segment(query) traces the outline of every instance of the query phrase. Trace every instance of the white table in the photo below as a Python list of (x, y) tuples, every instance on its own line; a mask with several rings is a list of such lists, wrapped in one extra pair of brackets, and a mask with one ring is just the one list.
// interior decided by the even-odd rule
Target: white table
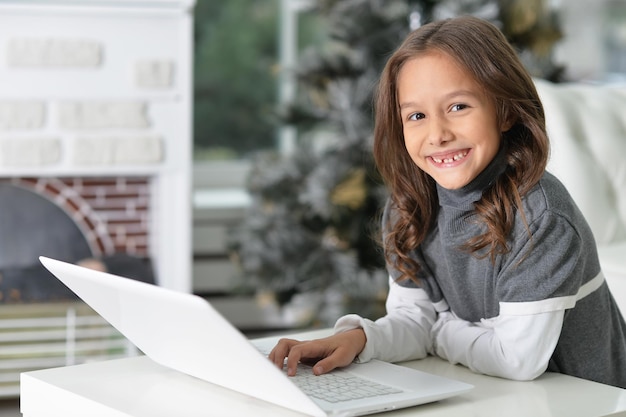
[[(278, 417), (297, 416), (298, 414), (191, 377), (157, 364), (145, 356), (23, 373), (21, 381), (21, 411), (25, 417), (56, 417), (113, 416), (154, 417), (231, 416)], [(452, 365), (437, 358), (431, 357), (422, 360), (407, 362), (402, 365), (469, 383), (476, 387), (471, 392), (442, 401), (385, 414), (396, 416), (445, 417), (491, 416), (496, 417), (573, 417), (626, 416), (626, 390), (559, 374), (547, 373), (533, 382), (517, 382), (476, 374), (461, 366)], [(301, 338), (322, 335), (318, 332), (302, 334)]]

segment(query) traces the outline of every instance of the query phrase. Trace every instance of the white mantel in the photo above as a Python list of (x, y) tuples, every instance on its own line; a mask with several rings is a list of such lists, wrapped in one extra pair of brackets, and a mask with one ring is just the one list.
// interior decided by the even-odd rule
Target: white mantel
[(150, 176), (153, 186), (152, 210), (151, 255), (160, 285), (183, 291), (191, 291), (191, 189), (192, 23), (193, 0), (64, 0), (1, 0), (0, 5), (0, 177), (119, 176)]

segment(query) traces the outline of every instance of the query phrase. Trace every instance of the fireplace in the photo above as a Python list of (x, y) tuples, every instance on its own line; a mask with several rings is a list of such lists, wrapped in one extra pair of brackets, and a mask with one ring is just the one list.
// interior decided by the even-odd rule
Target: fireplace
[[(191, 292), (191, 96), (192, 10), (195, 0), (147, 0), (128, 2), (116, 0), (29, 0), (7, 0), (0, 3), (0, 204), (20, 203), (0, 218), (1, 267), (5, 285), (11, 273), (15, 277), (34, 265), (37, 255), (50, 254), (74, 262), (86, 257), (113, 260), (111, 264), (120, 265), (119, 256), (143, 262), (158, 285), (182, 291)], [(50, 289), (15, 288), (15, 282), (0, 293), (0, 398), (17, 395), (20, 371), (118, 356), (133, 352), (121, 338), (86, 307)]]
[(73, 295), (62, 285), (50, 277), (38, 263), (38, 256), (42, 255), (74, 263), (90, 259), (114, 265), (116, 273), (133, 278), (132, 274), (141, 274), (135, 278), (154, 283), (151, 269), (149, 241), (150, 223), (150, 179), (143, 177), (119, 177), (106, 178), (16, 178), (0, 180), (0, 287), (0, 303), (42, 302), (74, 299)]
[[(60, 187), (77, 199), (88, 182), (113, 181), (118, 188), (139, 181), (146, 200), (135, 208), (150, 207), (148, 216), (139, 227), (144, 229), (137, 234), (124, 224), (107, 221), (112, 228), (103, 234), (98, 217), (87, 214), (77, 220), (95, 254), (119, 250), (134, 252), (150, 257), (154, 264), (156, 277), (160, 285), (184, 291), (191, 291), (190, 263), (191, 183), (191, 94), (192, 0), (143, 0), (139, 2), (121, 2), (114, 0), (92, 0), (85, 2), (62, 0), (34, 0), (27, 2), (8, 0), (0, 4), (0, 70), (0, 177), (32, 190), (44, 189), (48, 195)], [(73, 215), (81, 212), (71, 208), (72, 204), (83, 204), (86, 198), (74, 202), (71, 198), (62, 204), (65, 211)], [(89, 204), (98, 204), (97, 198), (89, 200)]]

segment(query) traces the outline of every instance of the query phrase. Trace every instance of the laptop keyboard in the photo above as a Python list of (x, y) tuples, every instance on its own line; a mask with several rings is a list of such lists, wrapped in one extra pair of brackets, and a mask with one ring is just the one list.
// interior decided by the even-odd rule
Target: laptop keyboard
[(393, 387), (380, 384), (339, 370), (335, 370), (330, 373), (317, 376), (313, 374), (312, 367), (300, 364), (298, 366), (296, 375), (290, 378), (303, 392), (312, 397), (334, 403), (362, 398), (403, 392), (401, 390)]

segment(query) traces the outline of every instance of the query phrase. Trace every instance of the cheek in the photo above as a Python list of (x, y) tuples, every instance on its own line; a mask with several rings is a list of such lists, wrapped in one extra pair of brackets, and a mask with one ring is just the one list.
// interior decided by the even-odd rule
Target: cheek
[(405, 149), (409, 157), (414, 160), (415, 148), (415, 144), (411, 140), (409, 136), (408, 138), (405, 134), (404, 139), (404, 143)]
[(404, 146), (407, 150), (408, 151), (411, 145), (410, 144), (410, 136), (406, 129), (403, 128), (402, 135), (402, 140), (404, 144)]
[(425, 163), (421, 157), (419, 145), (415, 142), (410, 140), (405, 140), (405, 148), (408, 158), (418, 167), (423, 170), (425, 167)]
[(416, 132), (405, 132), (404, 137), (404, 141), (405, 147), (410, 157), (411, 157), (417, 164), (420, 158), (422, 146), (423, 143), (415, 133)]

